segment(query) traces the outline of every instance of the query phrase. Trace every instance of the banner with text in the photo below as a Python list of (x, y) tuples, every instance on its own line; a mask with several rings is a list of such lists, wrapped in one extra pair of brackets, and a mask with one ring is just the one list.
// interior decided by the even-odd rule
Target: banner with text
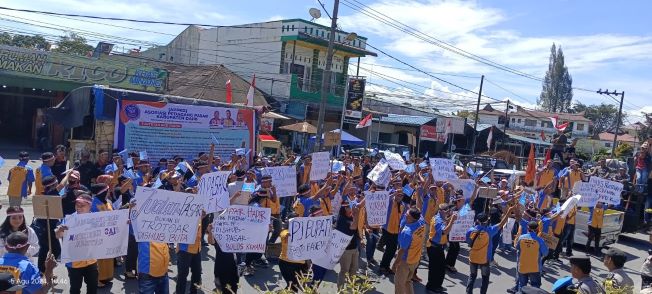
[(321, 217), (299, 217), (290, 219), (288, 230), (290, 234), (287, 247), (287, 255), (290, 260), (307, 260), (324, 253), (332, 236), (332, 216), (323, 216)]
[(464, 215), (459, 215), (453, 224), (450, 232), (449, 233), (449, 238), (448, 238), (450, 242), (462, 242), (466, 241), (466, 234), (469, 229), (474, 225), (474, 220), (475, 214), (473, 211), (469, 211)]
[(129, 227), (128, 223), (129, 215), (129, 210), (116, 210), (100, 212), (68, 215), (64, 220), (65, 224), (68, 228), (64, 233), (63, 242), (61, 250), (61, 258), (63, 263), (92, 259), (104, 259), (117, 257), (126, 255), (129, 235)]
[(330, 157), (329, 159), (330, 153), (328, 152), (316, 152), (311, 154), (312, 163), (310, 171), (310, 180), (321, 180), (325, 178), (330, 170)]
[(207, 152), (211, 143), (215, 143), (215, 154), (228, 159), (237, 148), (243, 148), (247, 150), (254, 148), (255, 124), (254, 111), (249, 109), (228, 108), (155, 102), (121, 100), (119, 109), (116, 113), (115, 139), (114, 147), (122, 150), (126, 149), (130, 151), (146, 151), (150, 158), (171, 158), (176, 155), (180, 155), (186, 158), (193, 158), (200, 152)]
[(407, 166), (403, 158), (400, 154), (387, 151), (384, 151), (384, 156), (387, 161), (387, 163), (392, 169), (397, 170), (405, 170)]
[(373, 192), (369, 191), (365, 191), (365, 207), (367, 218), (368, 225), (371, 226), (383, 225), (386, 223), (389, 203), (390, 199), (390, 191), (377, 191)]
[(263, 176), (268, 175), (272, 177), (272, 183), (276, 188), (277, 196), (280, 197), (295, 196), (297, 193), (297, 175), (295, 166), (279, 166), (277, 167), (267, 167), (262, 169), (261, 173)]
[(205, 209), (206, 213), (210, 213), (222, 211), (228, 207), (230, 203), (229, 194), (227, 187), (227, 180), (231, 172), (229, 171), (218, 171), (202, 175), (198, 184), (198, 195), (199, 195), (207, 199), (207, 205)]
[(471, 179), (451, 179), (448, 183), (452, 184), (456, 191), (457, 190), (462, 190), (464, 195), (465, 199), (470, 199), (472, 196), (475, 190), (476, 186), (475, 181)]
[(135, 236), (137, 242), (147, 242), (151, 241), (155, 242), (170, 243), (193, 244), (197, 235), (197, 228), (201, 216), (202, 208), (206, 206), (208, 199), (195, 194), (175, 192), (165, 190), (141, 187), (139, 186), (136, 191), (135, 197), (136, 201), (136, 206), (131, 209), (131, 221)]
[(580, 207), (591, 207), (595, 206), (597, 202), (601, 202), (615, 205), (619, 205), (621, 200), (621, 194), (623, 190), (623, 184), (594, 176), (592, 176), (588, 182), (582, 182), (580, 181), (576, 182), (573, 188), (574, 193), (582, 196), (578, 201), (577, 205)]
[(345, 234), (337, 230), (332, 230), (332, 235), (330, 241), (327, 246), (325, 253), (312, 258), (312, 263), (327, 269), (332, 270), (339, 261), (345, 250), (348, 245), (353, 237)]
[(239, 253), (244, 252), (261, 253), (265, 252), (267, 238), (271, 214), (271, 209), (267, 208), (237, 205), (229, 206), (221, 215), (215, 217), (213, 225), (213, 235), (223, 251), (229, 253)]

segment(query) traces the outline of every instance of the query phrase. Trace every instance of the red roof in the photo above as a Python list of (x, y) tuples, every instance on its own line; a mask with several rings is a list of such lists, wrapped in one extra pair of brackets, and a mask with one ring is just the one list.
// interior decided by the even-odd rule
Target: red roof
[[(629, 142), (636, 143), (638, 142), (638, 138), (626, 133), (617, 136), (617, 140), (621, 142)], [(598, 135), (600, 141), (613, 141), (614, 137), (614, 134), (607, 132), (603, 132)]]
[(262, 141), (276, 141), (276, 140), (273, 136), (269, 135), (259, 135), (259, 139)]

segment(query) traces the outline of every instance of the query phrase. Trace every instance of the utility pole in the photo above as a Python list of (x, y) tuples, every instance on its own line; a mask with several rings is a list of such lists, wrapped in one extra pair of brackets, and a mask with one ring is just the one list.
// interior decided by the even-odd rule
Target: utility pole
[(479, 118), (479, 111), (481, 100), (483, 84), (484, 79), (484, 75), (482, 75), (481, 78), (480, 89), (479, 87), (478, 97), (475, 114), (474, 125), (474, 134), (472, 143), (471, 152), (473, 154), (475, 154), (475, 150), (477, 138), (478, 137), (477, 126)]
[(331, 71), (333, 55), (333, 50), (337, 28), (337, 19), (339, 4), (339, 0), (334, 0), (334, 5), (330, 31), (330, 34), (327, 53), (325, 69), (323, 72), (321, 90), (321, 99), (318, 117), (317, 127), (316, 142), (314, 150), (316, 152), (322, 150), (323, 142), (321, 139), (324, 132), (324, 124), (325, 110), (327, 102), (328, 94), (330, 91)]
[(609, 92), (607, 88), (604, 92), (600, 88), (597, 92), (598, 94), (605, 95), (612, 97), (612, 95), (615, 96), (620, 96), (619, 113), (618, 111), (617, 119), (615, 123), (615, 131), (613, 141), (612, 143), (611, 158), (615, 158), (615, 150), (617, 142), (617, 135), (618, 137), (620, 122), (621, 124), (622, 109), (625, 93), (624, 91), (623, 91), (619, 93), (614, 90), (613, 92)]
[[(508, 122), (509, 122), (508, 113), (510, 105), (510, 102), (508, 98), (506, 105), (505, 114), (505, 119), (503, 129), (503, 137), (501, 141), (503, 145), (504, 148), (505, 144), (506, 138), (505, 140), (506, 134), (506, 130)], [(496, 143), (495, 150), (496, 151), (497, 149), (497, 145)]]

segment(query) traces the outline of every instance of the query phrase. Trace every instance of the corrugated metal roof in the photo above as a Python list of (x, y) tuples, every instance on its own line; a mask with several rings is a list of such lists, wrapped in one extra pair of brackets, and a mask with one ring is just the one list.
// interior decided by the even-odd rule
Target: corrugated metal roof
[[(485, 130), (486, 129), (491, 127), (493, 125), (491, 124), (486, 124), (478, 123), (477, 126), (477, 131), (480, 132)], [(467, 125), (468, 125), (472, 128), (473, 128), (474, 122), (471, 120), (467, 120)]]
[(539, 139), (534, 139), (521, 136), (509, 133), (507, 133), (508, 137), (512, 139), (524, 142), (529, 143), (540, 145), (544, 145), (548, 146), (552, 145), (551, 143), (543, 141)]
[[(434, 119), (435, 117), (420, 116), (404, 115), (389, 114), (388, 116), (384, 116), (380, 118), (380, 121), (385, 123), (396, 124), (415, 126), (421, 126)], [(374, 121), (378, 121), (375, 118)]]

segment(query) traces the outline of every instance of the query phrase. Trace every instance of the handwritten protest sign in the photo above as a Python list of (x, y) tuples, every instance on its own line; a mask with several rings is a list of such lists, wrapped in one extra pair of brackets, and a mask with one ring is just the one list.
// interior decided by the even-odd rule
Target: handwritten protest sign
[(211, 213), (221, 211), (225, 209), (229, 206), (229, 193), (227, 187), (227, 180), (231, 172), (229, 171), (218, 171), (202, 175), (202, 176), (198, 184), (198, 195), (199, 195), (207, 199), (207, 205), (205, 209), (206, 213)]
[(129, 228), (128, 224), (129, 214), (128, 210), (110, 211), (69, 215), (64, 219), (65, 224), (68, 228), (64, 234), (61, 255), (62, 262), (69, 262), (93, 259), (99, 259), (112, 258), (126, 255), (129, 236)]
[(462, 190), (463, 194), (466, 199), (470, 199), (472, 196), (475, 190), (476, 186), (475, 181), (471, 179), (454, 179), (447, 181), (451, 184), (452, 184), (456, 191), (457, 190)]
[(457, 179), (457, 175), (455, 173), (455, 167), (454, 163), (451, 159), (443, 158), (430, 158), (429, 160), (432, 171), (432, 176), (435, 181), (445, 181), (451, 179)]
[(307, 260), (324, 253), (332, 236), (332, 220), (331, 216), (324, 216), (320, 217), (299, 217), (290, 219), (288, 230), (290, 234), (288, 241), (287, 254), (289, 259), (294, 260)]
[(223, 252), (234, 253), (248, 252), (259, 253), (265, 253), (266, 243), (268, 233), (271, 214), (271, 209), (267, 208), (248, 206), (234, 205), (229, 207), (221, 214), (215, 217), (213, 228), (214, 236)]
[(391, 173), (390, 171), (387, 163), (382, 161), (377, 163), (375, 167), (371, 170), (367, 176), (368, 180), (369, 179), (376, 184), (382, 186), (387, 186), (391, 178)]
[(282, 197), (293, 196), (297, 194), (297, 189), (296, 168), (293, 166), (280, 166), (276, 167), (267, 167), (262, 170), (261, 173), (263, 176), (268, 175), (272, 177), (272, 182), (276, 189), (278, 197)]
[(591, 207), (595, 206), (597, 202), (603, 202), (608, 204), (619, 205), (621, 200), (621, 195), (623, 188), (623, 184), (594, 176), (592, 176), (588, 182), (576, 182), (573, 188), (574, 193), (582, 196), (578, 202), (578, 207)]
[(566, 200), (560, 209), (561, 213), (560, 219), (561, 218), (562, 219), (566, 217), (570, 212), (577, 204), (581, 197), (580, 195), (574, 195)]
[(339, 215), (339, 213), (342, 203), (342, 199), (343, 199), (341, 194), (339, 191), (334, 195), (332, 203), (333, 211), (334, 215)]
[(130, 217), (137, 242), (147, 242), (152, 241), (166, 243), (170, 243), (193, 244), (197, 235), (197, 228), (201, 215), (202, 208), (205, 207), (208, 199), (194, 194), (175, 192), (165, 190), (146, 188), (139, 186), (136, 191), (135, 197), (136, 201), (136, 206), (132, 208)]
[(317, 265), (327, 269), (333, 269), (336, 264), (338, 264), (340, 259), (347, 247), (351, 240), (353, 236), (347, 235), (337, 230), (332, 230), (332, 236), (324, 254), (323, 253), (313, 258), (312, 257), (312, 262)]
[(310, 171), (310, 180), (321, 180), (325, 178), (330, 170), (329, 159), (329, 152), (316, 152), (311, 154), (312, 161), (312, 165)]
[(377, 191), (373, 192), (369, 191), (365, 191), (365, 205), (367, 220), (369, 226), (381, 225), (385, 224), (387, 217), (389, 201), (390, 201), (390, 191)]
[(559, 238), (558, 238), (553, 235), (545, 233), (540, 234), (540, 236), (545, 242), (546, 246), (550, 249), (556, 248), (559, 241)]
[(388, 164), (392, 169), (399, 170), (405, 170), (407, 166), (402, 156), (399, 154), (387, 151), (384, 151), (384, 156)]
[(450, 232), (449, 233), (449, 241), (453, 242), (457, 241), (458, 242), (464, 242), (466, 239), (466, 233), (474, 224), (474, 220), (475, 214), (473, 211), (469, 211), (463, 215), (459, 214), (458, 217), (453, 224)]

